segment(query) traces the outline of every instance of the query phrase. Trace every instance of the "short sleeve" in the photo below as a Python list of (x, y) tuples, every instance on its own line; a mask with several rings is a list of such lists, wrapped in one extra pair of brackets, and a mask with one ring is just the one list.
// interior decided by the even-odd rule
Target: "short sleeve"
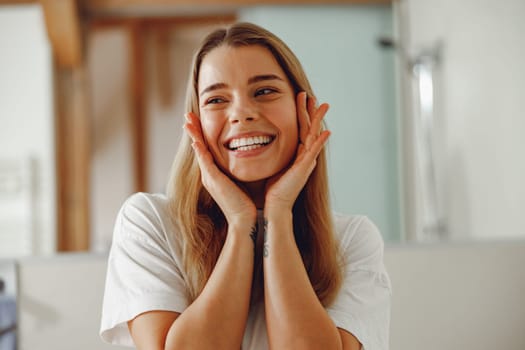
[(169, 236), (175, 234), (169, 231), (166, 218), (167, 213), (159, 201), (153, 195), (135, 194), (124, 203), (117, 217), (108, 262), (103, 304), (100, 334), (104, 341), (115, 345), (134, 346), (126, 323), (141, 313), (154, 310), (161, 310), (181, 312), (188, 306), (185, 283), (175, 251)]
[(367, 218), (363, 216), (349, 218), (343, 222), (336, 220), (336, 225), (339, 231), (341, 252), (344, 260), (344, 277), (343, 284), (333, 304), (328, 307), (327, 311), (337, 327), (352, 333), (361, 343), (364, 350), (387, 350), (389, 346), (391, 284), (383, 262), (384, 242), (376, 226)]

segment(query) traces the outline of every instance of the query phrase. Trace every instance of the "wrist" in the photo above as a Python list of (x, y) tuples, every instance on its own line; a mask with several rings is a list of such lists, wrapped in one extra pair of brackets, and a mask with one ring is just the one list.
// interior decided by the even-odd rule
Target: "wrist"
[(293, 202), (292, 205), (287, 205), (283, 203), (279, 203), (279, 204), (266, 201), (264, 208), (264, 214), (265, 218), (269, 219), (270, 217), (273, 218), (278, 218), (276, 219), (291, 217), (292, 215)]
[(249, 230), (255, 225), (257, 221), (256, 216), (252, 217), (248, 216), (249, 217), (237, 218), (233, 220), (228, 220), (228, 232), (242, 232), (247, 230), (248, 229)]
[(293, 215), (291, 210), (287, 210), (276, 208), (265, 208), (264, 214), (266, 222), (268, 227), (273, 229), (276, 228), (280, 230), (282, 229), (286, 229), (290, 227), (293, 229)]
[(255, 206), (246, 206), (242, 211), (226, 213), (224, 213), (227, 222), (229, 227), (243, 228), (247, 226), (252, 226), (256, 222), (257, 218), (257, 211)]

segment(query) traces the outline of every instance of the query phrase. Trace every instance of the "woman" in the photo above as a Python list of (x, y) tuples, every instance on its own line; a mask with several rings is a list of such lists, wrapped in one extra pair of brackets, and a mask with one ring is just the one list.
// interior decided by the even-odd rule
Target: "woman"
[(312, 90), (298, 60), (285, 44), (271, 33), (253, 24), (239, 23), (226, 29), (213, 32), (206, 38), (195, 57), (189, 88), (185, 128), (186, 133), (177, 152), (167, 195), (137, 194), (129, 198), (119, 213), (109, 260), (101, 332), (105, 341), (147, 349), (358, 349), (388, 349), (390, 283), (382, 262), (383, 242), (375, 226), (364, 217), (336, 215), (330, 211), (324, 146), (330, 134), (321, 124), (329, 105), (317, 106)]

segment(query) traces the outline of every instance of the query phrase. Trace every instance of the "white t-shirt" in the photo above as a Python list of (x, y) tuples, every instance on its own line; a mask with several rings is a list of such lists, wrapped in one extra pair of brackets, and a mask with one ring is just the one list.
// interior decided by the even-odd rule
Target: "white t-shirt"
[[(104, 341), (118, 345), (134, 346), (126, 323), (143, 312), (154, 310), (163, 310), (182, 313), (189, 305), (182, 261), (181, 246), (168, 212), (168, 202), (165, 195), (138, 193), (131, 196), (123, 205), (116, 220), (112, 245), (109, 256), (100, 333)], [(365, 350), (388, 350), (391, 285), (383, 263), (383, 241), (375, 225), (364, 216), (346, 216), (334, 213), (334, 220), (337, 237), (345, 259), (344, 281), (341, 289), (332, 305), (326, 309), (336, 326), (350, 332), (362, 343)], [(261, 350), (268, 349), (264, 307), (263, 301), (250, 309), (242, 346), (242, 350)]]

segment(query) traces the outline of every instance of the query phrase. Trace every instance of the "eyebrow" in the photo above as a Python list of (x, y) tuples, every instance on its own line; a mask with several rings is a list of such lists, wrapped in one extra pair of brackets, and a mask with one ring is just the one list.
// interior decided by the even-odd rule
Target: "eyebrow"
[(259, 75), (252, 77), (248, 79), (248, 84), (251, 84), (263, 81), (272, 80), (278, 80), (283, 81), (283, 79), (276, 75), (272, 74), (267, 74), (265, 75)]
[(217, 83), (209, 86), (202, 91), (200, 91), (202, 92), (198, 95), (201, 96), (208, 92), (219, 89), (227, 87), (228, 86), (224, 83)]
[[(252, 84), (263, 81), (274, 80), (284, 81), (282, 78), (276, 75), (272, 74), (266, 74), (262, 75), (257, 75), (252, 77), (248, 79), (248, 84)], [(227, 87), (227, 84), (223, 83), (216, 83), (207, 87), (203, 90), (201, 92), (199, 95), (201, 96), (206, 93), (215, 90)]]

